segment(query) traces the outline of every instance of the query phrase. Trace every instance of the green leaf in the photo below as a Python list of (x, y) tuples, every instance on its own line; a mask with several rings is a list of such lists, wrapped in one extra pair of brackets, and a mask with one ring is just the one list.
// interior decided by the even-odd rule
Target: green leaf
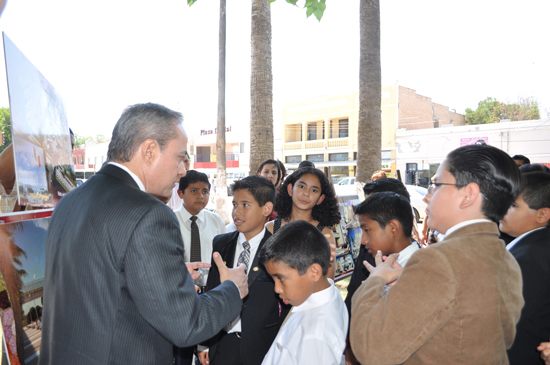
[(307, 17), (311, 16), (312, 12), (313, 13), (315, 9), (314, 10), (313, 6), (311, 6), (307, 8), (306, 15)]
[(197, 0), (187, 0), (189, 6), (193, 5)]
[[(297, 1), (299, 0), (286, 0), (288, 4), (289, 3), (297, 6)], [(274, 1), (276, 0), (272, 0)]]

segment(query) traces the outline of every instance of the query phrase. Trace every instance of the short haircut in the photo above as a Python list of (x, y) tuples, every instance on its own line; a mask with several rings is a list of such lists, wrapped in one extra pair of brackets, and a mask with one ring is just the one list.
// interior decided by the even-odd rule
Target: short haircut
[(178, 189), (183, 193), (184, 193), (186, 188), (191, 184), (199, 182), (201, 182), (205, 183), (208, 187), (209, 190), (211, 186), (208, 177), (205, 173), (199, 172), (195, 170), (191, 170), (187, 172), (185, 176), (180, 178), (179, 187)]
[(261, 249), (259, 255), (260, 262), (265, 265), (268, 261), (277, 262), (282, 262), (292, 268), (298, 270), (299, 275), (304, 275), (312, 264), (318, 263), (322, 269), (322, 274), (326, 276), (330, 263), (331, 251), (329, 243), (322, 233), (314, 226), (311, 223), (301, 220), (288, 223), (283, 226), (272, 236), (267, 240)]
[(391, 220), (395, 219), (399, 221), (403, 228), (403, 232), (406, 237), (411, 237), (413, 224), (413, 215), (410, 203), (405, 197), (397, 193), (387, 191), (374, 193), (361, 203), (355, 207), (355, 214), (360, 215), (366, 215), (372, 220), (376, 221), (383, 230)]
[(107, 156), (108, 161), (121, 162), (127, 162), (131, 161), (140, 145), (147, 139), (154, 139), (159, 146), (162, 152), (169, 142), (176, 137), (175, 127), (183, 121), (182, 114), (167, 108), (161, 105), (152, 103), (138, 104), (126, 108), (117, 122), (113, 130), (111, 141), (109, 145)]
[(530, 164), (530, 159), (523, 155), (515, 155), (511, 158), (514, 160), (521, 160), (524, 165), (526, 164)]
[(537, 164), (528, 164), (520, 166), (519, 167), (520, 171), (523, 173), (533, 172), (540, 171), (550, 173), (550, 168), (544, 165), (536, 163)]
[(277, 179), (277, 180), (274, 185), (276, 186), (282, 178), (282, 172), (280, 167), (279, 162), (273, 159), (267, 159), (261, 163), (257, 170), (257, 174), (260, 174), (263, 168), (266, 164), (273, 164), (277, 169), (278, 174)]
[(471, 183), (476, 183), (479, 187), (483, 198), (482, 211), (485, 216), (497, 224), (505, 215), (510, 205), (515, 201), (522, 189), (523, 177), (517, 165), (510, 156), (501, 150), (493, 146), (467, 145), (451, 151), (446, 158), (449, 172), (454, 176), (457, 188), (462, 188)]
[(372, 181), (366, 184), (363, 189), (365, 196), (379, 192), (393, 192), (398, 194), (406, 198), (410, 203), (410, 195), (405, 186), (402, 182), (396, 179), (392, 178), (385, 178)]
[(522, 197), (529, 207), (531, 209), (537, 210), (543, 208), (550, 208), (550, 173), (542, 172), (530, 172), (524, 174), (525, 180), (524, 188)]
[(315, 164), (313, 162), (306, 160), (299, 162), (298, 168), (310, 167), (315, 168)]
[(251, 193), (258, 204), (261, 207), (265, 205), (268, 202), (274, 203), (275, 199), (275, 188), (273, 184), (267, 178), (257, 175), (252, 175), (244, 178), (240, 180), (235, 181), (230, 187), (233, 193), (239, 190), (247, 190)]

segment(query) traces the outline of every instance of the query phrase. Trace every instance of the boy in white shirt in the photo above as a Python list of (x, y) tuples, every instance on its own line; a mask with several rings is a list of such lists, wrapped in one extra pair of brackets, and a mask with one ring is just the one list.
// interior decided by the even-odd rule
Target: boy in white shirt
[(262, 363), (266, 365), (281, 364), (345, 364), (344, 353), (348, 321), (347, 310), (340, 294), (333, 281), (325, 277), (330, 263), (331, 250), (327, 238), (312, 225), (305, 221), (294, 221), (285, 225), (267, 241), (260, 251), (260, 259), (275, 282), (275, 291), (285, 303), (293, 306)]

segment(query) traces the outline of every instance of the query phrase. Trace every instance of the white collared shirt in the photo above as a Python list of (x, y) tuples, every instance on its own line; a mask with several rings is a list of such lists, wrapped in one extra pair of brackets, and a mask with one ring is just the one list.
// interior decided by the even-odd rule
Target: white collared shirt
[(509, 251), (523, 238), (527, 235), (538, 230), (540, 230), (545, 228), (547, 227), (540, 227), (524, 233), (521, 235), (517, 237), (506, 246), (507, 250)]
[[(199, 228), (201, 249), (201, 261), (207, 263), (211, 263), (213, 250), (212, 241), (215, 236), (225, 233), (225, 224), (219, 215), (204, 209), (202, 209), (197, 216), (196, 222)], [(191, 238), (191, 215), (182, 204), (179, 209), (174, 212), (179, 222), (180, 228), (182, 235), (184, 246), (184, 262), (190, 262)]]
[(326, 289), (312, 294), (303, 304), (293, 307), (286, 322), (281, 328), (264, 359), (262, 365), (310, 364), (323, 365), (336, 365), (345, 364), (344, 351), (349, 320), (346, 307), (339, 291), (332, 280), (328, 279), (331, 285)]
[(450, 228), (444, 233), (445, 238), (453, 232), (457, 230), (466, 226), (478, 223), (491, 223), (493, 222), (487, 219), (471, 219), (473, 220), (469, 220), (461, 222)]
[(411, 244), (401, 251), (400, 250), (399, 255), (396, 261), (401, 267), (405, 267), (407, 262), (410, 258), (416, 251), (420, 249), (418, 244), (416, 241), (412, 241)]
[[(260, 233), (248, 241), (250, 245), (250, 250), (249, 263), (247, 267), (247, 276), (250, 271), (259, 246), (265, 235), (266, 229), (264, 228)], [(238, 332), (242, 332), (241, 320), (240, 313), (239, 316), (229, 323), (229, 324), (223, 329), (229, 333)], [(247, 241), (243, 233), (240, 232), (238, 238), (234, 259), (234, 267), (236, 267), (238, 260), (240, 254), (244, 249), (242, 244)]]
[(137, 184), (140, 189), (141, 190), (145, 192), (146, 192), (144, 185), (137, 175), (132, 172), (129, 168), (119, 163), (110, 161), (112, 162), (109, 162), (107, 163), (118, 167), (122, 169), (128, 173), (134, 180)]

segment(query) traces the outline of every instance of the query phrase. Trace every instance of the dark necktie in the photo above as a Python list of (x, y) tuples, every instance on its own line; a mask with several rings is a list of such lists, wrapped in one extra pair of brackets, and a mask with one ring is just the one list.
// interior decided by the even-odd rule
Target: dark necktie
[(201, 262), (201, 253), (200, 238), (198, 226), (196, 222), (197, 218), (196, 216), (193, 216), (190, 218), (192, 222), (191, 225), (191, 243), (190, 262)]
[(246, 241), (242, 243), (243, 247), (243, 249), (239, 256), (237, 263), (237, 267), (241, 264), (245, 264), (247, 267), (247, 272), (248, 270), (248, 265), (250, 257), (250, 245), (248, 241)]

